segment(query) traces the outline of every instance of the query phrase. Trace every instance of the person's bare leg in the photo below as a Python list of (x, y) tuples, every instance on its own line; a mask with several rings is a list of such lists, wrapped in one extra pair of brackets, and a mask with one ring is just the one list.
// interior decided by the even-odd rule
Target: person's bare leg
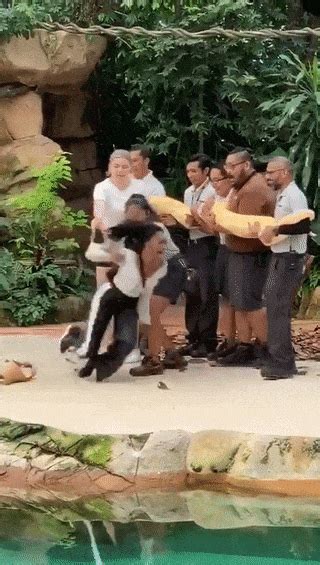
[(96, 284), (98, 289), (103, 283), (107, 282), (107, 274), (108, 268), (104, 267), (96, 267)]
[(257, 340), (262, 344), (266, 344), (267, 340), (267, 320), (266, 307), (255, 311), (248, 312), (248, 319), (252, 333)]
[(149, 355), (154, 359), (158, 359), (162, 348), (167, 349), (168, 343), (168, 337), (161, 323), (161, 315), (168, 306), (169, 306), (170, 302), (167, 298), (159, 296), (153, 295), (150, 300), (150, 313), (151, 325), (149, 326), (148, 339), (148, 345)]
[(242, 343), (251, 343), (252, 333), (251, 328), (248, 317), (248, 312), (243, 310), (235, 310), (235, 320), (238, 336), (239, 341)]
[(234, 307), (230, 305), (230, 304), (227, 300), (223, 299), (220, 307), (219, 320), (219, 325), (221, 333), (223, 334), (230, 344), (234, 343), (236, 336), (236, 329), (235, 312)]

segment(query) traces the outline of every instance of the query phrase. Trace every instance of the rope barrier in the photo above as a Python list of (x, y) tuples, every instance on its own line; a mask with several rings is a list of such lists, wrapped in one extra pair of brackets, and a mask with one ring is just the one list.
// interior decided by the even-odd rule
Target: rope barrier
[(226, 29), (219, 27), (213, 27), (208, 29), (195, 32), (191, 32), (181, 28), (167, 28), (160, 30), (148, 30), (139, 26), (128, 28), (117, 26), (111, 26), (107, 28), (99, 25), (95, 25), (85, 28), (83, 28), (74, 23), (66, 24), (39, 22), (39, 27), (48, 31), (63, 31), (74, 34), (101, 35), (113, 38), (117, 38), (125, 36), (153, 38), (166, 37), (171, 37), (177, 39), (200, 40), (204, 41), (216, 38), (224, 38), (230, 40), (239, 40), (252, 39), (267, 40), (278, 39), (282, 40), (299, 39), (307, 39), (311, 37), (320, 38), (320, 28), (311, 28), (307, 27), (299, 30), (280, 30), (272, 29), (250, 30), (236, 30)]

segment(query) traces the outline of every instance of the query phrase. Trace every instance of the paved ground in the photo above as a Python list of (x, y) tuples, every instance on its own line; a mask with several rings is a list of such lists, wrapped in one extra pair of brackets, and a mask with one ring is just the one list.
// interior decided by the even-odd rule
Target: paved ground
[[(169, 429), (180, 429), (195, 431), (208, 429), (229, 430), (267, 434), (310, 436), (320, 436), (318, 417), (320, 411), (320, 363), (308, 361), (298, 364), (309, 369), (307, 374), (288, 381), (264, 382), (256, 369), (238, 369), (210, 368), (206, 363), (190, 364), (186, 372), (166, 371), (163, 376), (135, 379), (129, 376), (127, 364), (107, 382), (97, 384), (94, 379), (82, 380), (77, 377), (73, 358), (69, 355), (69, 361), (59, 353), (57, 337), (62, 332), (60, 328), (48, 328), (39, 335), (13, 335), (7, 331), (0, 334), (0, 365), (6, 359), (29, 360), (37, 366), (38, 378), (32, 382), (8, 386), (0, 385), (0, 417), (6, 417), (19, 421), (41, 423), (67, 430), (82, 433), (138, 433)], [(168, 323), (177, 324), (177, 312), (171, 311), (168, 315)], [(159, 380), (164, 381), (170, 390), (161, 390), (157, 386)]]

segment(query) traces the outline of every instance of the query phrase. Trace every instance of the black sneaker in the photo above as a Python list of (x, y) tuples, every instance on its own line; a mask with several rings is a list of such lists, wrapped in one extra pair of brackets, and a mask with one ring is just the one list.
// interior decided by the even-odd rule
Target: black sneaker
[(233, 353), (223, 357), (218, 358), (219, 365), (226, 366), (253, 366), (254, 362), (256, 361), (256, 357), (253, 344), (239, 343)]
[(169, 369), (171, 369), (184, 370), (188, 364), (188, 362), (181, 354), (178, 350), (168, 350), (165, 355), (164, 359), (163, 360), (163, 364), (164, 368)]
[(228, 340), (224, 340), (224, 341), (220, 343), (216, 350), (210, 353), (209, 353), (207, 357), (208, 361), (214, 361), (221, 357), (222, 357), (226, 356), (235, 351), (237, 344), (229, 345), (229, 344)]
[(162, 375), (164, 371), (163, 363), (159, 360), (155, 360), (149, 357), (141, 364), (141, 365), (130, 369), (129, 374), (134, 377), (145, 377), (155, 375)]
[(208, 354), (208, 351), (206, 345), (202, 344), (200, 344), (192, 349), (191, 348), (190, 354), (192, 358), (206, 358)]
[(261, 376), (266, 380), (276, 380), (282, 378), (293, 378), (294, 375), (298, 375), (299, 371), (295, 368), (285, 373), (284, 376), (280, 374), (275, 370), (273, 370), (265, 366), (263, 366), (260, 371)]
[(269, 373), (265, 376), (262, 378), (266, 381), (274, 381), (278, 380), (291, 379), (293, 378), (293, 374), (284, 374), (280, 375), (275, 373), (277, 372)]
[(197, 344), (193, 343), (191, 343), (182, 347), (177, 350), (178, 351), (180, 355), (184, 356), (188, 356), (192, 353), (190, 352), (197, 347)]

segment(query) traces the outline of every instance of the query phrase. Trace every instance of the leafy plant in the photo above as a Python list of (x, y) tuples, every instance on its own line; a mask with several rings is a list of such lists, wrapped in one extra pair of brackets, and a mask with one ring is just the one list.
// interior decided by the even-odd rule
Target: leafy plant
[[(100, 0), (56, 0), (53, 2), (50, 0), (5, 0), (5, 7), (0, 7), (0, 38), (8, 39), (14, 35), (23, 36), (28, 37), (34, 28), (38, 27), (38, 22), (47, 22), (58, 21), (64, 23), (75, 21), (79, 24), (89, 24), (95, 22), (102, 7)], [(108, 10), (116, 1), (104, 0), (105, 8)]]
[(292, 160), (295, 164), (296, 175), (308, 197), (310, 204), (316, 208), (320, 200), (320, 180), (318, 158), (320, 147), (320, 63), (315, 55), (312, 62), (306, 64), (295, 54), (291, 52), (289, 55), (281, 54), (280, 58), (284, 65), (270, 77), (270, 82), (269, 86), (270, 98), (259, 106), (263, 113), (268, 116), (268, 125), (267, 132), (271, 140), (278, 140), (280, 134)]
[[(65, 206), (57, 191), (63, 187), (63, 183), (71, 179), (71, 170), (69, 161), (65, 154), (60, 154), (52, 163), (40, 170), (34, 171), (36, 182), (35, 188), (29, 192), (11, 200), (9, 205), (11, 238), (9, 248), (0, 251), (0, 297), (2, 308), (9, 311), (14, 321), (21, 327), (45, 321), (56, 308), (58, 299), (71, 295), (87, 297), (92, 287), (90, 278), (93, 272), (82, 268), (78, 261), (74, 261), (74, 265), (62, 268), (56, 264), (57, 257), (65, 256), (75, 259), (80, 246), (72, 235), (72, 230), (77, 227), (87, 227), (87, 216), (83, 211), (75, 212)], [(69, 237), (59, 237), (64, 229)]]
[(68, 268), (64, 270), (54, 264), (48, 259), (40, 265), (26, 265), (14, 257), (13, 253), (3, 248), (0, 252), (0, 306), (5, 310), (9, 311), (14, 321), (20, 326), (27, 326), (42, 322), (55, 310), (58, 299), (72, 295), (88, 298), (92, 289), (91, 280), (92, 272), (77, 266)]
[(71, 233), (76, 227), (87, 227), (87, 215), (82, 211), (76, 212), (65, 206), (63, 201), (58, 195), (58, 190), (63, 187), (63, 183), (71, 180), (71, 168), (69, 160), (65, 154), (59, 154), (53, 162), (40, 170), (34, 170), (34, 176), (36, 183), (35, 188), (26, 194), (11, 199), (9, 209), (12, 219), (10, 231), (12, 236), (11, 244), (19, 259), (28, 258), (38, 265), (42, 263), (47, 257), (51, 258), (59, 254), (65, 254), (69, 255), (78, 250), (79, 246), (74, 237), (57, 238), (55, 234), (63, 232)]
[[(225, 73), (235, 60), (240, 71), (245, 74), (249, 60), (269, 61), (270, 53), (278, 50), (269, 44), (252, 41), (233, 42), (223, 39), (214, 39), (203, 41), (164, 37), (153, 39), (127, 37), (125, 41), (119, 40), (101, 63), (92, 83), (92, 87), (99, 102), (97, 123), (104, 125), (99, 132), (100, 151), (104, 162), (114, 143), (118, 146), (128, 146), (138, 140), (147, 144), (154, 152), (167, 156), (169, 176), (175, 179), (174, 191), (179, 196), (185, 187), (184, 169), (190, 154), (203, 150), (217, 159), (225, 156), (226, 151), (237, 145), (247, 144), (244, 134), (236, 128), (237, 118), (228, 97), (221, 96), (221, 87)], [(126, 26), (141, 25), (147, 28), (165, 29), (176, 26), (192, 31), (218, 26), (229, 28), (257, 29), (274, 25), (278, 27), (285, 22), (285, 2), (266, 2), (243, 0), (220, 0), (210, 3), (201, 0), (188, 2), (164, 0), (149, 2), (142, 0), (123, 1), (121, 10), (107, 15), (100, 14), (99, 19), (104, 25), (113, 24)], [(111, 130), (107, 122), (118, 125)], [(107, 91), (108, 99), (102, 94)]]

